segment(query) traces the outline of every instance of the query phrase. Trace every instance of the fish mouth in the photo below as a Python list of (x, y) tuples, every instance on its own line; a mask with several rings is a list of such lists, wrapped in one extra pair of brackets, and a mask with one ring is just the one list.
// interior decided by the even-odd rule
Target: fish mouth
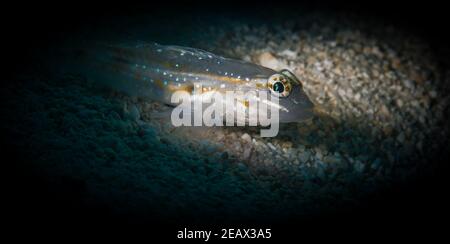
[(312, 108), (303, 108), (303, 109), (296, 111), (288, 111), (290, 112), (282, 111), (282, 109), (279, 113), (279, 122), (282, 123), (300, 122), (304, 121), (309, 120), (314, 116), (314, 109)]

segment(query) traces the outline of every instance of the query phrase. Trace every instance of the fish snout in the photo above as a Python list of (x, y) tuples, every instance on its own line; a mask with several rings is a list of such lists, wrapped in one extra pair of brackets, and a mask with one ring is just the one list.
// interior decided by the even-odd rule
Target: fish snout
[(312, 118), (314, 105), (303, 90), (301, 86), (297, 85), (293, 87), (293, 88), (289, 96), (284, 98), (279, 98), (279, 103), (284, 109), (279, 110), (279, 121), (287, 123), (288, 122), (297, 122), (307, 120)]

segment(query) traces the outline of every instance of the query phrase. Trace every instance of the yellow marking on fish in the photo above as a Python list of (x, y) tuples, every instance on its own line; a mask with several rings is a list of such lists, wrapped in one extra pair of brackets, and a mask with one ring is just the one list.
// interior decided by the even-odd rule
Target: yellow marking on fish
[(225, 76), (214, 75), (210, 74), (204, 74), (208, 76), (209, 76), (210, 79), (213, 79), (219, 81), (230, 83), (243, 83), (244, 80), (237, 78)]
[(194, 88), (192, 85), (186, 85), (178, 86), (171, 84), (167, 86), (167, 88), (170, 92), (183, 91), (190, 93), (192, 93), (192, 92)]
[(174, 65), (171, 63), (167, 61), (166, 61), (162, 63), (162, 66), (169, 69), (172, 68), (174, 68)]
[(267, 83), (256, 83), (256, 87), (259, 88), (267, 88)]

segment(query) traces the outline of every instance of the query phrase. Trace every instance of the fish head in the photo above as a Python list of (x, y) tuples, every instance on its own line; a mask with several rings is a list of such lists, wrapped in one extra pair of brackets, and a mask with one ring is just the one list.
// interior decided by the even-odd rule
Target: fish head
[(282, 70), (274, 74), (269, 77), (267, 85), (271, 92), (271, 95), (279, 98), (279, 121), (282, 123), (303, 121), (312, 118), (314, 105), (308, 97), (304, 91), (302, 84), (298, 78), (291, 72), (287, 70)]

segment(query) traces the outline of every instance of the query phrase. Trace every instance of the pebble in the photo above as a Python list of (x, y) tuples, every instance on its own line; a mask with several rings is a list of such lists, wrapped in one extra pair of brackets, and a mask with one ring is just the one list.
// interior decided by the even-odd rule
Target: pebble
[(335, 164), (340, 163), (340, 161), (339, 157), (333, 156), (325, 156), (323, 159), (324, 162), (331, 164)]
[(303, 151), (305, 152), (299, 154), (299, 160), (304, 163), (307, 162), (310, 156), (310, 152), (306, 151)]
[(357, 171), (359, 173), (363, 173), (364, 169), (365, 169), (365, 165), (359, 161), (357, 161), (354, 163), (354, 167), (355, 171)]
[(133, 104), (128, 107), (128, 115), (131, 120), (136, 121), (140, 119), (140, 113), (136, 105)]
[(318, 158), (320, 160), (324, 159), (323, 158), (323, 153), (321, 149), (319, 148), (317, 148), (315, 149), (316, 153), (316, 158)]
[(241, 137), (241, 139), (248, 143), (251, 143), (252, 139), (250, 135), (246, 133), (244, 133)]
[(381, 167), (381, 159), (377, 158), (377, 160), (376, 158), (372, 164), (371, 163), (371, 168), (375, 170)]
[(216, 133), (216, 139), (219, 141), (221, 141), (225, 136), (223, 132), (219, 131)]
[(258, 60), (261, 65), (266, 67), (269, 68), (274, 69), (278, 69), (279, 65), (280, 65), (276, 57), (274, 56), (269, 52), (264, 52), (259, 56)]
[(244, 150), (243, 155), (243, 159), (249, 159), (249, 158), (251, 154), (252, 148), (250, 147), (246, 147)]
[(297, 57), (297, 53), (294, 51), (287, 49), (285, 50), (281, 52), (280, 51), (280, 55), (290, 59), (295, 59)]
[(276, 151), (277, 149), (273, 144), (269, 142), (268, 144), (267, 142), (268, 147), (273, 150)]
[(298, 146), (298, 151), (302, 152), (305, 151), (305, 146), (301, 144), (299, 145)]
[(401, 143), (404, 143), (405, 141), (405, 136), (404, 132), (401, 132), (397, 137), (397, 141)]

